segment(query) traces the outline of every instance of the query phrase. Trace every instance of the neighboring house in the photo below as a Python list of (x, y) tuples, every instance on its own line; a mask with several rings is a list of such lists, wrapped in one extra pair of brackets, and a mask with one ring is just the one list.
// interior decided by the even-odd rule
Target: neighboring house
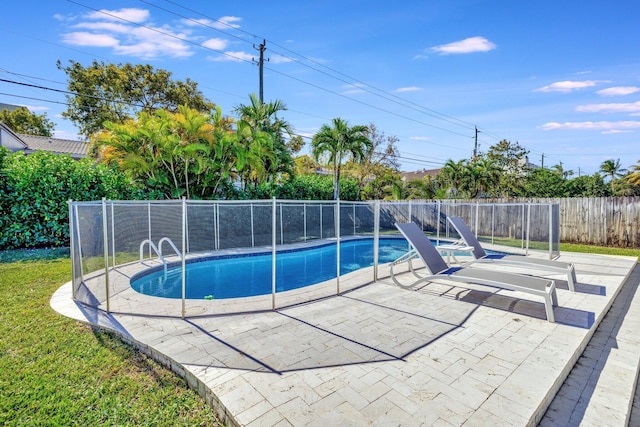
[(0, 146), (4, 146), (13, 152), (22, 151), (26, 154), (31, 154), (37, 151), (44, 151), (51, 152), (55, 154), (69, 154), (73, 159), (78, 159), (86, 157), (88, 144), (82, 141), (78, 141), (48, 137), (14, 133), (8, 126), (0, 121)]
[(434, 178), (440, 173), (441, 169), (431, 169), (429, 170), (424, 169), (413, 172), (401, 172), (401, 179), (406, 183), (417, 180), (421, 180), (427, 176)]
[(16, 105), (3, 103), (0, 102), (0, 111), (4, 110), (5, 109), (9, 111), (13, 111), (21, 107)]

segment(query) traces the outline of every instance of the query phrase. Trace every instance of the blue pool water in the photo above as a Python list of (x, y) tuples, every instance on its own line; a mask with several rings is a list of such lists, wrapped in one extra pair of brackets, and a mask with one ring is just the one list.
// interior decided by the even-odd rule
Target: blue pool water
[[(226, 257), (186, 264), (186, 299), (202, 299), (208, 298), (223, 299), (271, 294), (272, 259), (270, 254)], [(276, 255), (276, 287), (278, 292), (300, 288), (332, 279), (336, 277), (336, 244), (329, 244), (323, 246), (281, 253)], [(171, 298), (182, 298), (181, 267), (169, 268), (166, 278), (163, 269), (132, 280), (131, 285), (134, 290), (147, 295)], [(340, 250), (341, 264), (341, 275), (350, 272), (373, 265), (373, 239), (342, 242)], [(408, 251), (408, 242), (403, 239), (379, 239), (379, 263), (390, 263)]]

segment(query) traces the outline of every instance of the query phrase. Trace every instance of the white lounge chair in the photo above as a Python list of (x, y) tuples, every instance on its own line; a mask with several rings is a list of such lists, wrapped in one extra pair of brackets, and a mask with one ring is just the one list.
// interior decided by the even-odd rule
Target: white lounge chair
[(447, 217), (450, 223), (456, 230), (464, 242), (466, 246), (474, 247), (472, 252), (474, 259), (471, 263), (477, 262), (486, 263), (490, 263), (498, 265), (510, 264), (510, 265), (541, 270), (566, 273), (569, 291), (575, 292), (576, 274), (574, 264), (550, 260), (532, 258), (519, 255), (503, 255), (499, 254), (491, 255), (487, 254), (474, 234), (461, 217)]
[[(390, 270), (392, 280), (402, 288), (412, 288), (421, 283), (435, 281), (439, 279), (450, 280), (460, 283), (471, 283), (507, 289), (531, 294), (543, 298), (548, 322), (555, 322), (553, 307), (558, 306), (554, 280), (522, 275), (479, 269), (473, 269), (461, 267), (450, 268), (429, 239), (414, 222), (401, 224), (396, 223), (396, 226), (411, 245), (413, 249), (402, 257), (392, 263)], [(409, 284), (402, 284), (395, 276), (393, 267), (403, 262), (408, 262), (411, 271), (419, 279)], [(419, 276), (414, 270), (411, 264), (411, 260), (420, 257), (430, 275), (424, 277)]]

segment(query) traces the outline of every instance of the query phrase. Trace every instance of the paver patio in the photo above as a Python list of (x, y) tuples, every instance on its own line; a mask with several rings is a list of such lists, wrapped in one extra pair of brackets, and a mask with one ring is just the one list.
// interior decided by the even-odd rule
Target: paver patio
[[(555, 309), (556, 323), (547, 323), (543, 303), (528, 295), (480, 286), (468, 289), (441, 283), (428, 285), (414, 292), (400, 289), (381, 271), (381, 280), (336, 296), (272, 311), (180, 318), (107, 313), (76, 304), (71, 298), (71, 284), (63, 285), (52, 299), (51, 305), (62, 314), (118, 332), (124, 339), (182, 374), (217, 409), (225, 423), (250, 426), (383, 425), (537, 425), (636, 264), (634, 258), (565, 253), (559, 259), (576, 264), (578, 282), (576, 294), (569, 291), (562, 275), (552, 275), (558, 286), (559, 307)], [(369, 281), (369, 272), (357, 273), (351, 280)]]

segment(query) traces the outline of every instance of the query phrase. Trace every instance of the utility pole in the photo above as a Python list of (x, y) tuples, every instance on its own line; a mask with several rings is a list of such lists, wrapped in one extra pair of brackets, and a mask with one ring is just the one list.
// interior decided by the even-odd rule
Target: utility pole
[(541, 168), (544, 169), (544, 153), (542, 153), (541, 162)]
[[(263, 41), (259, 46), (252, 46), (259, 51), (259, 59), (258, 63), (259, 69), (259, 99), (262, 104), (263, 102), (263, 78), (264, 56), (264, 52), (266, 49), (266, 41), (264, 38)], [(269, 59), (266, 60), (269, 61)]]
[(473, 154), (473, 159), (476, 159), (478, 154), (477, 152), (478, 148), (478, 135), (479, 131), (476, 125), (475, 130), (475, 142)]

